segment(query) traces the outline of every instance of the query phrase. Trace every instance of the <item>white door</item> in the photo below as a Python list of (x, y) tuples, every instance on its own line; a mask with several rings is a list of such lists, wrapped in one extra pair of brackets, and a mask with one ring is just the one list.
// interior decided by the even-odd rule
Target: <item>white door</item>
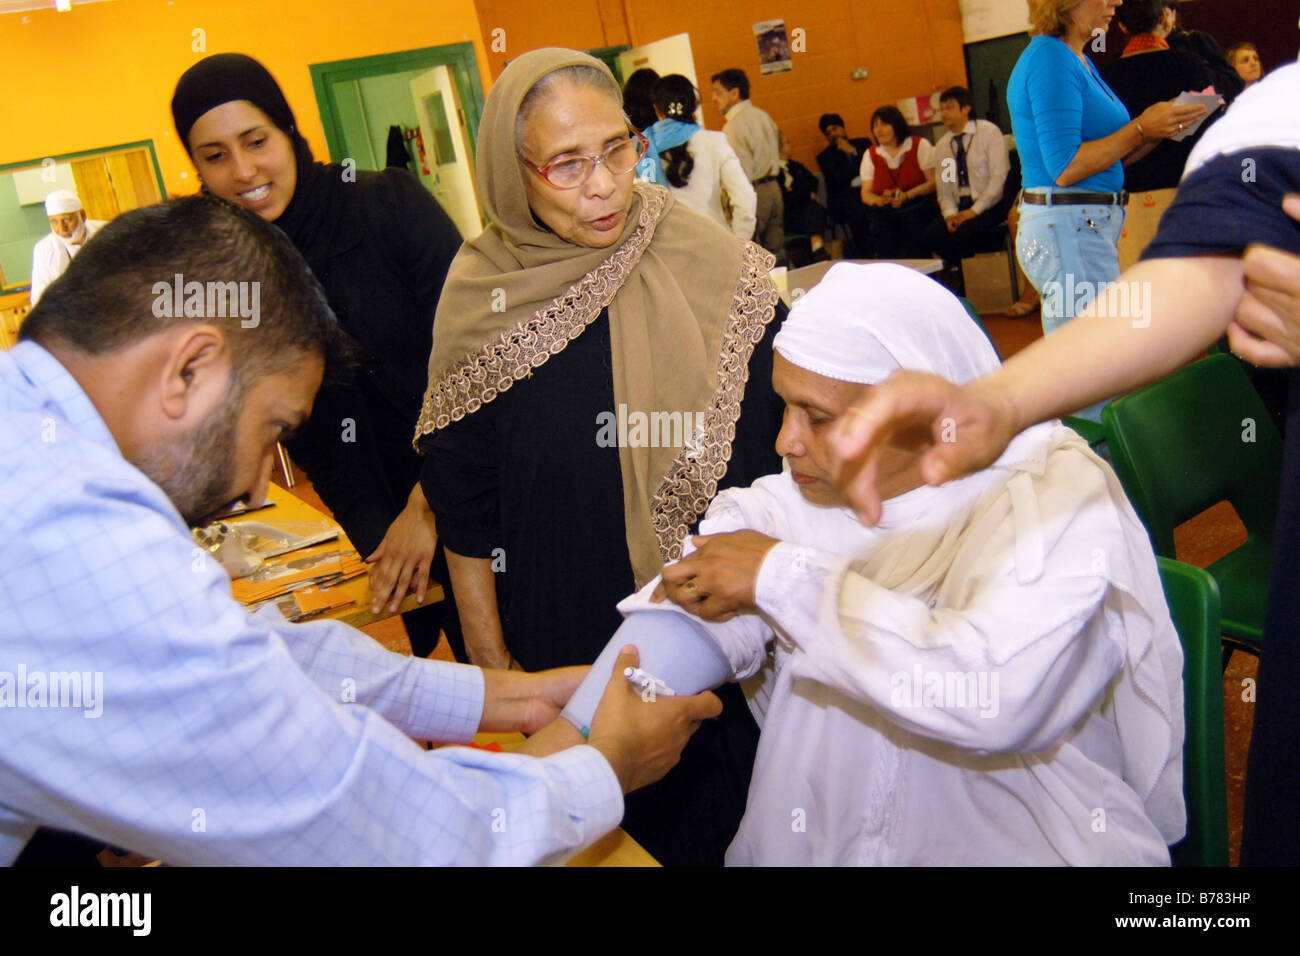
[(449, 67), (440, 66), (412, 79), (409, 84), (417, 115), (425, 154), (425, 161), (432, 175), (434, 195), (456, 225), (465, 239), (477, 237), (482, 230), (484, 222), (475, 189), (474, 171), (464, 118)]
[[(680, 74), (686, 76), (700, 93), (701, 104), (707, 101), (709, 90), (701, 90), (697, 77), (688, 33), (683, 33), (624, 51), (618, 55), (619, 68), (625, 80), (638, 69), (650, 68), (660, 75)], [(697, 110), (694, 121), (703, 125), (701, 110)]]

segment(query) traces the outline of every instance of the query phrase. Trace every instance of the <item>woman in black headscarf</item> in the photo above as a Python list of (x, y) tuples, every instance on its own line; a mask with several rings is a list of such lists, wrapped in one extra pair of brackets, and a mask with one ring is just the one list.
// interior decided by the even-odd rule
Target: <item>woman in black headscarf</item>
[[(308, 262), (339, 319), (359, 345), (359, 370), (351, 384), (321, 388), (311, 418), (299, 435), (285, 444), (361, 554), (372, 561), (371, 582), (376, 608), (388, 600), (394, 608), (411, 586), (423, 600), (430, 572), (446, 581), (433, 517), (419, 484), (421, 460), (410, 445), (425, 388), (435, 310), (447, 270), (462, 241), (456, 227), (429, 193), (409, 173), (396, 169), (368, 173), (346, 165), (316, 163), (277, 82), (259, 62), (241, 54), (218, 54), (196, 63), (180, 78), (171, 104), (175, 125), (207, 192), (248, 208), (283, 230)], [(426, 657), (436, 644), (445, 609), (437, 605), (404, 615), (414, 653)], [(447, 628), (455, 647), (459, 629)]]

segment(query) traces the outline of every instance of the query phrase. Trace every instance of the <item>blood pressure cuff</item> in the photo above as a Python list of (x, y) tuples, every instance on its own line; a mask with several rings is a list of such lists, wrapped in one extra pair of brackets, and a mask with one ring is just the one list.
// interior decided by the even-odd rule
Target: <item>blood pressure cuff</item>
[(638, 647), (640, 668), (657, 678), (679, 695), (693, 695), (723, 684), (733, 676), (731, 666), (702, 623), (691, 617), (665, 610), (633, 612), (614, 634), (561, 714), (586, 735), (597, 707), (611, 678), (616, 660), (622, 648), (630, 644)]

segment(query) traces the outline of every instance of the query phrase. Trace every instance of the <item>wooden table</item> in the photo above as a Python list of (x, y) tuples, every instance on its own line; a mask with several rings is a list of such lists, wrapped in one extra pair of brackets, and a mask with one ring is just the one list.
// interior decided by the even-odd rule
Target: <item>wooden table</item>
[[(660, 867), (658, 861), (620, 827), (606, 835), (590, 847), (571, 858), (566, 865), (572, 867)], [(473, 743), (483, 746), (492, 743), (498, 744), (503, 750), (510, 751), (522, 744), (525, 739), (522, 734), (478, 734)]]
[[(438, 584), (431, 582), (423, 605), (417, 603), (414, 593), (407, 594), (396, 612), (390, 612), (385, 606), (378, 615), (370, 611), (371, 591), (367, 574), (337, 585), (337, 590), (355, 599), (355, 603), (327, 615), (357, 628), (424, 606), (428, 606), (444, 599), (444, 591)], [(576, 867), (659, 866), (658, 862), (620, 827), (572, 858), (567, 865)], [(268, 490), (268, 497), (275, 502), (274, 507), (252, 511), (226, 520), (229, 524), (250, 521), (263, 521), (274, 524), (276, 519), (322, 521), (335, 524), (330, 517), (296, 497), (288, 490), (272, 482)], [(525, 740), (521, 733), (507, 734), (478, 734), (473, 742), (481, 746), (496, 742), (504, 750), (512, 750)], [(339, 545), (345, 548), (353, 547), (340, 529)]]

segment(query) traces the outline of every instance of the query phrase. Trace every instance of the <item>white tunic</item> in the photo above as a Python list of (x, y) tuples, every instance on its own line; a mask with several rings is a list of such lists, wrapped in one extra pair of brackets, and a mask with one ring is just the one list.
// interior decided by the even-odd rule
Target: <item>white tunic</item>
[[(735, 236), (747, 240), (753, 236), (756, 220), (756, 194), (742, 168), (739, 160), (723, 133), (701, 129), (687, 141), (686, 148), (695, 163), (684, 188), (668, 187), (677, 200), (729, 230)], [(732, 219), (729, 224), (722, 207), (721, 192), (725, 187), (731, 205)]]
[[(763, 563), (755, 592), (760, 610), (708, 628), (745, 687), (763, 727), (745, 817), (726, 858), (729, 865), (1169, 864), (1167, 845), (1183, 836), (1181, 648), (1166, 608), (1150, 544), (1111, 470), (1059, 424), (1039, 426), (1018, 438), (993, 468), (938, 489), (923, 487), (888, 501), (880, 527), (866, 528), (846, 509), (811, 506), (786, 472), (719, 495), (701, 526), (703, 535), (750, 527), (781, 540)], [(619, 609), (684, 613), (670, 605), (647, 603), (654, 581)]]
[[(29, 296), (31, 304), (35, 305), (47, 286), (66, 270), (73, 254), (57, 235), (51, 232), (38, 241), (33, 250), (33, 262)], [(87, 242), (101, 228), (105, 225), (105, 221), (91, 220), (85, 221)]]

